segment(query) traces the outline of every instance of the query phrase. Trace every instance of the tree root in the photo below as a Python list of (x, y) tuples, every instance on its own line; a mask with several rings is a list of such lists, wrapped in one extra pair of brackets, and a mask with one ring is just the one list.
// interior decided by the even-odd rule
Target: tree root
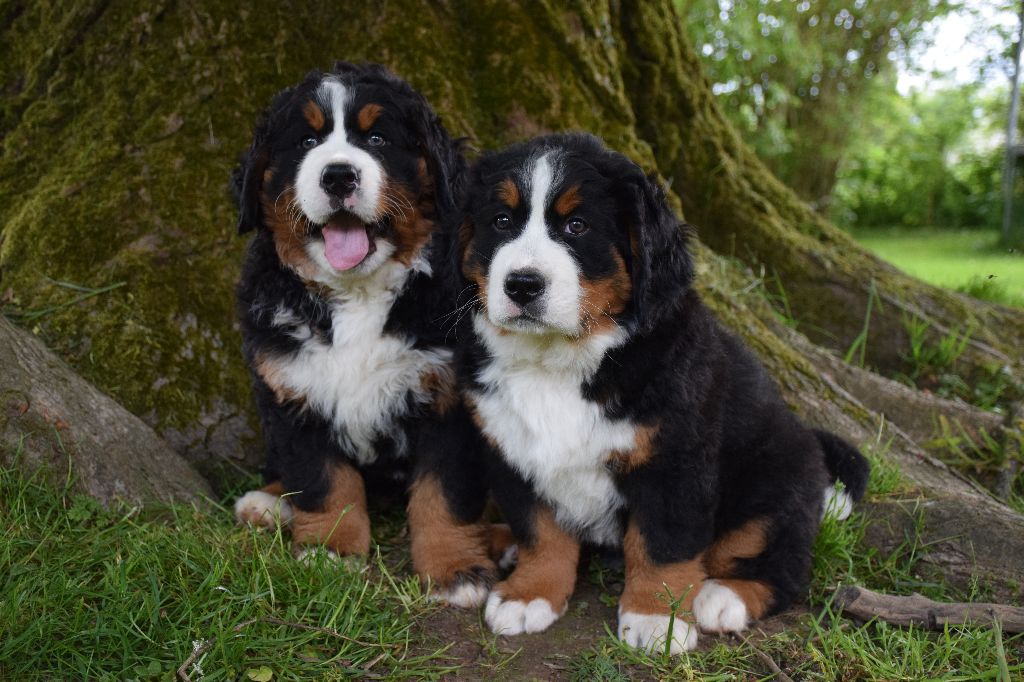
[(883, 595), (861, 587), (845, 586), (836, 593), (834, 603), (842, 609), (845, 614), (864, 621), (875, 618), (900, 626), (918, 625), (932, 630), (941, 630), (947, 625), (989, 625), (997, 621), (1004, 632), (1015, 633), (1024, 632), (1024, 608), (990, 603), (945, 603), (933, 601), (919, 594), (908, 596)]

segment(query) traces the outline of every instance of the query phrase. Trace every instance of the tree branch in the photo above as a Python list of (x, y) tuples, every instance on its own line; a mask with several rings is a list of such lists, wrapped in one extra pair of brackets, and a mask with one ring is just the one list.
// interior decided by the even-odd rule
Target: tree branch
[(936, 630), (948, 625), (989, 625), (998, 620), (1004, 632), (1024, 633), (1024, 608), (990, 603), (945, 603), (933, 601), (919, 594), (908, 596), (883, 595), (861, 587), (846, 586), (837, 591), (834, 601), (846, 614), (865, 621), (875, 618), (900, 626), (917, 625)]

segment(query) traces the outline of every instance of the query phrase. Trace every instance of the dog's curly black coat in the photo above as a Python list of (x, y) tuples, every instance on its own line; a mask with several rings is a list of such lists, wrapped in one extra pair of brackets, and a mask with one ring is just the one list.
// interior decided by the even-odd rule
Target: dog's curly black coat
[[(313, 71), (298, 85), (279, 92), (258, 123), (250, 149), (231, 180), (239, 209), (238, 232), (254, 231), (237, 290), (244, 354), (253, 374), (256, 401), (267, 445), (266, 488), (241, 498), (236, 508), (240, 520), (270, 525), (271, 504), (282, 504), (297, 547), (324, 544), (337, 554), (364, 554), (370, 541), (363, 480), (410, 480), (431, 487), (418, 516), (461, 529), (481, 543), (477, 525), (484, 503), (478, 458), (470, 457), (478, 437), (454, 388), (451, 356), (454, 337), (449, 327), (458, 282), (451, 254), (451, 217), (465, 170), (460, 141), (453, 141), (421, 93), (380, 65), (339, 62), (328, 72)], [(490, 559), (466, 547), (427, 547), (427, 559), (417, 562), (421, 575), (447, 589), (465, 578), (485, 586), (495, 570)], [(327, 260), (326, 229), (362, 234), (363, 261), (337, 272)], [(341, 192), (326, 179), (327, 167), (347, 169), (349, 188)], [(329, 206), (330, 215), (314, 220), (305, 204)], [(413, 528), (413, 535), (438, 535), (438, 528)]]
[[(457, 356), (459, 381), (489, 442), (492, 491), (511, 526), (529, 575), (514, 574), (494, 588), (486, 616), (492, 628), (512, 633), (539, 630), (561, 613), (573, 585), (551, 585), (576, 571), (538, 568), (539, 563), (573, 562), (578, 542), (622, 544), (626, 555), (626, 589), (620, 607), (620, 635), (637, 646), (652, 645), (667, 637), (663, 622), (643, 620), (652, 614), (667, 621), (669, 598), (643, 594), (667, 586), (688, 611), (710, 578), (727, 585), (745, 602), (746, 617), (757, 618), (786, 607), (806, 586), (826, 488), (838, 478), (852, 499), (863, 496), (869, 472), (867, 461), (855, 448), (831, 433), (811, 431), (788, 409), (773, 382), (753, 355), (715, 319), (691, 285), (696, 271), (687, 246), (689, 231), (668, 206), (662, 188), (633, 162), (586, 134), (561, 134), (538, 138), (483, 157), (470, 172), (460, 256), (475, 302), (475, 327), (463, 336)], [(558, 332), (536, 329), (545, 322), (542, 299), (558, 275), (537, 265), (537, 248), (567, 252), (588, 303), (579, 305), (580, 318), (591, 318), (574, 337), (557, 340)], [(587, 434), (626, 428), (637, 435), (629, 446), (594, 444), (590, 470), (558, 471), (560, 453), (547, 449), (571, 420), (570, 409), (593, 410), (594, 418), (580, 419), (579, 448), (588, 447)], [(544, 392), (564, 389), (549, 378), (554, 370), (548, 365), (527, 383), (524, 371), (559, 343), (565, 343), (570, 364), (592, 346), (602, 349), (592, 370), (573, 375), (558, 401), (546, 406), (559, 415), (547, 420)], [(533, 273), (543, 294), (531, 302), (509, 282), (495, 284), (496, 268), (515, 257), (515, 273)], [(587, 508), (593, 519), (573, 509), (595, 486), (573, 488), (583, 475), (609, 478), (605, 501)], [(525, 257), (502, 255), (529, 232), (540, 215), (547, 233), (535, 232)], [(529, 615), (538, 597), (551, 602), (548, 618)], [(676, 630), (673, 650), (691, 647), (684, 625)], [(605, 291), (599, 320), (592, 315), (595, 290)], [(734, 629), (735, 621), (706, 623), (696, 620), (706, 629)], [(530, 400), (515, 391), (515, 381), (528, 388)], [(564, 458), (579, 457), (572, 440)], [(495, 320), (507, 305), (512, 317)], [(600, 336), (617, 340), (594, 346)]]

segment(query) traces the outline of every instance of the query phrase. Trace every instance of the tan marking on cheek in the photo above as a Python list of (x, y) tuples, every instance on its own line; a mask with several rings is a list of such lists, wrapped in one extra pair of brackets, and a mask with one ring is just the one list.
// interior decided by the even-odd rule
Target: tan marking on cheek
[(774, 593), (770, 586), (760, 581), (733, 579), (715, 579), (718, 583), (733, 590), (737, 594), (747, 607), (748, 615), (752, 621), (759, 619), (769, 611), (774, 600)]
[(323, 111), (319, 105), (310, 99), (303, 107), (303, 115), (308, 124), (318, 133), (323, 130), (325, 123), (325, 116)]
[(562, 613), (574, 589), (580, 549), (579, 541), (558, 526), (550, 509), (544, 506), (536, 506), (534, 514), (534, 541), (531, 545), (519, 544), (517, 566), (510, 576), (494, 587), (505, 600), (519, 600), (527, 603), (537, 598), (547, 599), (555, 613)]
[(456, 386), (454, 371), (448, 366), (421, 375), (421, 387), (423, 391), (432, 396), (432, 406), (437, 415), (443, 416), (458, 403), (459, 397)]
[(578, 184), (573, 186), (559, 196), (554, 205), (555, 211), (562, 216), (567, 216), (574, 210), (582, 204), (582, 196), (580, 192), (580, 185)]
[(634, 448), (630, 450), (615, 450), (610, 454), (606, 464), (613, 472), (623, 474), (632, 471), (645, 464), (650, 459), (654, 452), (653, 445), (661, 425), (638, 425), (635, 430), (634, 439)]
[(519, 206), (520, 196), (518, 188), (515, 183), (511, 178), (506, 178), (499, 183), (497, 193), (498, 198), (506, 204), (510, 208), (514, 209)]
[(288, 207), (295, 201), (294, 189), (290, 187), (275, 200), (264, 191), (261, 196), (261, 202), (268, 228), (271, 230), (279, 259), (286, 266), (290, 268), (305, 280), (312, 280), (316, 267), (305, 251), (305, 237), (308, 227), (304, 218), (289, 213)]
[(760, 555), (767, 545), (768, 532), (769, 526), (767, 520), (762, 518), (755, 518), (738, 527), (725, 533), (720, 537), (716, 539), (705, 555), (704, 565), (708, 575), (714, 578), (726, 578), (732, 575), (736, 560), (753, 558)]
[(278, 404), (283, 405), (291, 403), (301, 407), (305, 407), (305, 396), (288, 386), (285, 380), (285, 371), (280, 361), (272, 355), (262, 352), (257, 352), (254, 359), (254, 369), (267, 386), (273, 391)]
[(417, 575), (425, 582), (429, 581), (444, 589), (452, 587), (461, 577), (481, 576), (488, 584), (496, 578), (496, 566), (489, 556), (491, 541), (491, 527), (487, 522), (460, 523), (450, 511), (440, 483), (434, 475), (425, 475), (411, 485), (408, 507), (408, 520), (410, 532), (412, 561)]
[(487, 293), (488, 278), (483, 266), (473, 258), (474, 239), (467, 220), (460, 229), (460, 240), (464, 240), (461, 261), (463, 275), (477, 287), (476, 295), (486, 312), (488, 302)]
[(417, 198), (403, 185), (386, 181), (382, 189), (377, 209), (377, 215), (390, 215), (396, 249), (392, 258), (409, 267), (428, 241), (435, 226), (435, 222), (426, 216), (422, 206)]
[(369, 131), (383, 111), (383, 107), (375, 103), (371, 103), (364, 106), (359, 112), (357, 116), (357, 122), (360, 129), (364, 132)]
[(263, 174), (263, 180), (264, 184), (269, 183), (272, 179), (274, 175), (274, 170), (271, 168), (267, 168)]
[(621, 255), (615, 250), (613, 257), (615, 269), (609, 276), (596, 280), (582, 279), (581, 284), (582, 293), (579, 314), (583, 324), (584, 332), (583, 336), (612, 330), (616, 325), (614, 316), (622, 313), (628, 305), (632, 294), (632, 283)]
[[(649, 556), (644, 538), (635, 523), (631, 521), (624, 538), (623, 548), (625, 559), (625, 586), (620, 602), (620, 612), (629, 612), (641, 614), (670, 614), (673, 600), (681, 600), (678, 612), (692, 611), (692, 602), (702, 585), (705, 577), (699, 556), (691, 560), (666, 564), (656, 564)], [(688, 615), (679, 617), (692, 619)]]
[(339, 555), (368, 554), (370, 542), (370, 522), (367, 510), (365, 489), (362, 477), (356, 469), (346, 464), (333, 464), (327, 473), (330, 480), (328, 493), (320, 511), (310, 512), (295, 508), (292, 526), (293, 541), (296, 547), (307, 545), (324, 545)]

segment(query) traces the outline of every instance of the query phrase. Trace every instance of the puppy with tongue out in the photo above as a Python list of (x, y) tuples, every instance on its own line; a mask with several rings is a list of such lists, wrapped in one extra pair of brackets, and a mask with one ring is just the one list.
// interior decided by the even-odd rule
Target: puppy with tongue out
[(302, 84), (280, 92), (263, 116), (246, 159), (234, 176), (241, 232), (255, 230), (237, 292), (245, 356), (251, 368), (267, 451), (264, 488), (246, 493), (235, 503), (238, 521), (263, 526), (287, 525), (296, 554), (366, 555), (371, 540), (366, 498), (375, 480), (410, 483), (409, 512), (414, 566), (436, 595), (461, 605), (481, 604), (497, 571), (489, 554), (488, 526), (480, 520), (486, 495), (477, 470), (474, 427), (455, 390), (451, 343), (457, 335), (440, 324), (456, 307), (456, 265), (451, 260), (456, 202), (454, 191), (464, 167), (460, 152), (422, 96), (381, 66), (339, 63), (330, 73), (312, 72)]

